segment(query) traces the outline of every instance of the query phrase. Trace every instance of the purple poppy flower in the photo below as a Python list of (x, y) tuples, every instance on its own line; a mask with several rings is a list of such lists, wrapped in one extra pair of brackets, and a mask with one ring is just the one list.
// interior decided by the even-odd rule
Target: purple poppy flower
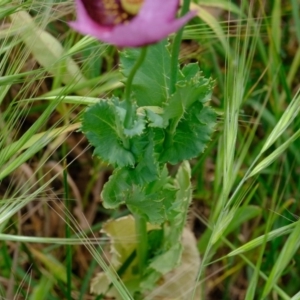
[(77, 20), (69, 25), (82, 34), (87, 34), (93, 36), (102, 41), (122, 47), (138, 47), (154, 43), (166, 37), (171, 33), (176, 31), (192, 18), (194, 17), (196, 12), (192, 11), (180, 18), (176, 20), (176, 14), (179, 4), (179, 0), (76, 0), (77, 14)]

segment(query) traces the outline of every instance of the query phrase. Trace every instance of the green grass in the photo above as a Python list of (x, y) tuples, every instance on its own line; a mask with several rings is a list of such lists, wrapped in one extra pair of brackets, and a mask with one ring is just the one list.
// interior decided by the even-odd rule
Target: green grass
[[(299, 83), (300, 50), (299, 3), (295, 0), (284, 2), (278, 0), (263, 6), (262, 1), (254, 1), (252, 6), (245, 0), (241, 6), (228, 1), (200, 1), (201, 9), (198, 17), (184, 31), (180, 62), (198, 61), (205, 75), (215, 78), (215, 87), (211, 103), (218, 113), (218, 125), (212, 141), (204, 154), (191, 162), (193, 175), (194, 198), (190, 213), (190, 224), (194, 229), (202, 262), (198, 275), (203, 299), (299, 299), (300, 193), (300, 100)], [(0, 1), (0, 17), (3, 21), (0, 33), (0, 190), (0, 295), (3, 299), (97, 299), (88, 297), (91, 279), (101, 270), (105, 271), (123, 299), (131, 299), (126, 287), (118, 277), (116, 270), (109, 267), (107, 255), (108, 240), (98, 233), (106, 220), (126, 215), (127, 210), (107, 211), (101, 205), (99, 193), (110, 172), (110, 168), (92, 156), (92, 151), (79, 131), (81, 114), (86, 107), (109, 95), (123, 95), (122, 75), (118, 71), (118, 51), (89, 37), (82, 37), (68, 28), (66, 22), (72, 18), (72, 1), (44, 1), (30, 0), (20, 4), (16, 1)], [(213, 8), (212, 15), (202, 8)]]

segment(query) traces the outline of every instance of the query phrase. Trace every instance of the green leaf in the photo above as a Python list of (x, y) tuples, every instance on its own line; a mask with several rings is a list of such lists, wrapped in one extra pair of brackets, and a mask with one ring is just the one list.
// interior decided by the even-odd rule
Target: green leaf
[(47, 299), (47, 298), (51, 292), (55, 283), (55, 279), (50, 276), (47, 276), (43, 275), (39, 280), (38, 284), (34, 286), (33, 290), (29, 298), (29, 300), (36, 300), (43, 299)]
[(150, 265), (150, 267), (160, 274), (166, 274), (166, 273), (171, 271), (179, 264), (182, 251), (182, 246), (180, 243), (176, 243), (167, 251), (160, 255), (156, 257)]
[(128, 177), (128, 174), (125, 169), (115, 169), (113, 173), (109, 178), (108, 182), (106, 182), (101, 193), (101, 197), (103, 200), (103, 204), (105, 208), (112, 209), (116, 208), (121, 204), (125, 202), (127, 198), (129, 198), (132, 192), (132, 186), (130, 181)]
[(166, 106), (163, 113), (164, 125), (166, 127), (166, 136), (162, 153), (160, 159), (161, 162), (169, 162), (172, 164), (176, 164), (184, 160), (198, 156), (204, 149), (209, 140), (215, 124), (216, 114), (209, 108), (203, 106), (203, 103), (209, 101), (213, 84), (213, 80), (204, 78), (201, 73), (197, 64), (191, 64), (183, 67), (181, 74), (181, 79), (177, 84), (176, 92), (172, 96)]
[(103, 160), (111, 164), (116, 165), (121, 167), (135, 164), (135, 159), (133, 155), (125, 145), (126, 139), (123, 126), (116, 108), (117, 100), (112, 101), (100, 101), (95, 105), (87, 109), (83, 117), (82, 125), (82, 129), (89, 141), (95, 148), (94, 154), (98, 156)]
[[(131, 137), (142, 134), (146, 126), (145, 117), (143, 114), (135, 114), (133, 117), (132, 127), (128, 128), (124, 128), (124, 134), (129, 137)], [(121, 123), (124, 124), (125, 119), (126, 115), (126, 105), (125, 101), (121, 101), (121, 103), (118, 98), (114, 98), (113, 97), (112, 102), (115, 106), (116, 112), (118, 113), (119, 117)], [(137, 112), (137, 107), (135, 104), (131, 104), (133, 105), (133, 110)]]
[(148, 231), (148, 257), (150, 258), (154, 257), (157, 253), (157, 251), (162, 245), (164, 234), (163, 235), (163, 231), (160, 227), (159, 229), (155, 229), (150, 231)]
[(108, 182), (104, 186), (102, 193), (105, 208), (115, 208), (119, 205), (125, 202), (130, 198), (137, 194), (144, 194), (141, 191), (141, 187), (146, 184), (157, 180), (160, 172), (158, 164), (154, 157), (154, 148), (153, 133), (151, 132), (142, 136), (133, 138), (131, 152), (136, 158), (137, 163), (136, 163), (135, 167), (126, 167), (115, 169)]
[[(160, 106), (168, 99), (168, 92), (167, 87), (169, 86), (170, 70), (170, 55), (166, 47), (167, 45), (167, 41), (163, 41), (155, 45), (149, 46), (146, 59), (135, 75), (133, 82), (132, 90), (137, 102), (138, 106)], [(129, 49), (122, 52), (120, 58), (122, 71), (127, 78), (134, 64), (134, 62), (138, 59), (141, 49)]]
[(177, 188), (176, 194), (169, 204), (167, 213), (168, 225), (165, 223), (164, 230), (164, 236), (163, 243), (158, 255), (153, 258), (149, 266), (144, 280), (141, 286), (145, 289), (152, 289), (157, 282), (162, 276), (176, 267), (180, 261), (182, 250), (183, 250), (181, 241), (186, 221), (188, 209), (192, 199), (192, 193), (190, 180), (191, 178), (191, 172), (189, 163), (186, 161), (181, 164), (177, 174), (173, 185)]
[(150, 109), (145, 109), (147, 117), (149, 123), (148, 125), (149, 127), (164, 128), (164, 121), (162, 116), (156, 113)]
[[(177, 83), (177, 87), (176, 91), (172, 96), (166, 107), (164, 112), (163, 117), (166, 123), (172, 122), (171, 126), (175, 127), (183, 116), (186, 111), (191, 107), (193, 103), (198, 102), (206, 102), (210, 100), (213, 81), (209, 79), (203, 77), (199, 71), (193, 78), (188, 81), (184, 80)], [(185, 69), (193, 67), (195, 66), (186, 66), (183, 71), (185, 75)], [(191, 73), (194, 74), (195, 70)], [(173, 130), (174, 128), (170, 128)]]
[(165, 147), (166, 147), (160, 159), (163, 162), (168, 162), (172, 164), (176, 164), (183, 160), (187, 160), (195, 157), (202, 153), (210, 139), (212, 132), (213, 132), (216, 120), (216, 114), (211, 108), (203, 106), (200, 102), (196, 102), (183, 116), (180, 120), (176, 128), (175, 132), (171, 133), (168, 138), (169, 143), (166, 143)]
[(134, 154), (138, 163), (136, 164), (135, 168), (127, 168), (128, 171), (133, 183), (139, 185), (143, 185), (152, 182), (158, 178), (159, 168), (157, 160), (155, 156), (154, 149), (154, 141), (153, 137), (154, 135), (152, 131), (150, 131), (142, 136), (138, 137), (134, 137), (132, 140), (132, 146), (131, 150)]
[[(154, 134), (151, 129), (149, 132), (140, 136), (136, 136), (131, 139), (131, 146), (130, 150), (135, 159), (135, 163), (134, 167), (126, 166), (115, 170), (109, 180), (104, 186), (102, 196), (105, 208), (114, 208), (132, 198), (142, 196), (142, 198), (147, 198), (144, 195), (144, 191), (142, 191), (142, 187), (158, 179), (161, 172), (154, 152)], [(157, 192), (154, 189), (154, 193), (146, 191), (153, 196), (161, 197), (154, 194)], [(160, 190), (161, 186), (157, 189)], [(150, 188), (153, 185), (149, 185)]]
[(189, 163), (185, 160), (181, 165), (177, 172), (174, 184), (177, 188), (176, 196), (173, 201), (172, 207), (173, 213), (172, 217), (170, 217), (170, 224), (169, 231), (167, 235), (170, 245), (175, 244), (177, 240), (179, 243), (186, 222), (187, 214), (190, 205), (192, 200), (191, 177), (191, 171)]
[(191, 63), (184, 66), (180, 73), (181, 75), (181, 80), (192, 80), (198, 73), (200, 71), (198, 63)]
[(137, 214), (146, 218), (146, 220), (152, 224), (161, 224), (167, 220), (167, 212), (170, 208), (174, 199), (176, 191), (174, 188), (169, 188), (165, 186), (161, 189), (157, 191), (150, 193), (140, 190), (136, 189), (134, 193), (127, 199), (126, 203), (128, 207), (133, 214)]
[[(169, 213), (175, 199), (177, 191), (171, 183), (171, 179), (168, 175), (166, 168), (160, 171), (160, 177), (155, 180), (148, 184), (139, 181), (148, 179), (145, 171), (144, 175), (142, 175), (143, 179), (137, 177), (144, 172), (135, 172), (135, 170), (127, 167), (128, 168), (116, 169), (110, 177), (108, 182), (105, 184), (101, 195), (104, 202), (104, 206), (107, 208), (115, 208), (125, 202), (126, 204), (133, 214), (138, 214), (144, 216), (151, 224), (160, 224), (168, 219)], [(141, 182), (140, 186), (136, 181)]]
[(133, 137), (137, 135), (141, 135), (143, 132), (145, 128), (145, 120), (141, 117), (140, 117), (133, 120), (133, 124), (131, 128), (124, 128), (124, 132), (126, 136), (131, 137)]

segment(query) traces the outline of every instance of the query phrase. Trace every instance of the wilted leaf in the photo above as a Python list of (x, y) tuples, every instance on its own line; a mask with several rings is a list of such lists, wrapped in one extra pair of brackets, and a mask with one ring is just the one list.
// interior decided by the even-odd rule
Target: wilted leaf
[[(137, 264), (137, 258), (135, 255), (128, 264), (128, 259), (136, 249), (137, 245), (137, 241), (135, 223), (133, 216), (129, 215), (115, 220), (111, 220), (105, 223), (101, 231), (109, 236), (110, 239), (111, 267), (119, 271), (127, 260), (128, 266), (120, 275), (124, 284), (132, 294), (136, 291), (139, 291), (140, 276), (135, 271)], [(91, 283), (91, 293), (98, 295), (102, 294), (108, 297), (115, 297), (116, 300), (124, 300), (113, 286), (109, 289), (111, 283), (103, 271), (94, 277)], [(151, 232), (158, 229), (160, 227), (147, 223), (147, 231)]]
[[(182, 246), (183, 252), (182, 250), (181, 259), (179, 265), (174, 269), (165, 274), (159, 281), (159, 285), (152, 291), (145, 294), (145, 300), (172, 300), (191, 299), (192, 297), (193, 289), (195, 288), (196, 280), (201, 261), (196, 244), (196, 240), (193, 234), (189, 229), (185, 228), (183, 231), (180, 243), (178, 245)], [(174, 251), (169, 252), (168, 255), (161, 256), (157, 261), (156, 267), (163, 271), (158, 264), (160, 262), (163, 267), (170, 258), (175, 253), (173, 260), (177, 258), (176, 247), (175, 245)], [(199, 290), (198, 288), (196, 294), (196, 299), (200, 299)]]

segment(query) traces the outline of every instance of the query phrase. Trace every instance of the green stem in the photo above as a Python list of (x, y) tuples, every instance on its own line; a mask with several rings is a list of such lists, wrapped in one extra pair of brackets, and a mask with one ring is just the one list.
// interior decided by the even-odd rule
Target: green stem
[(142, 278), (146, 265), (148, 248), (147, 224), (146, 220), (143, 216), (137, 215), (135, 215), (135, 223), (137, 239), (137, 254), (139, 265), (139, 273)]
[[(181, 42), (184, 29), (184, 27), (182, 27), (177, 33), (173, 43), (171, 59), (171, 66), (170, 87), (170, 94), (172, 95), (175, 91), (178, 73), (178, 64), (180, 49)], [(181, 12), (181, 16), (185, 15), (189, 10), (191, 0), (184, 0), (183, 5)]]
[(125, 124), (124, 124), (126, 128), (130, 127), (133, 115), (133, 107), (130, 96), (131, 96), (131, 89), (134, 77), (137, 71), (140, 67), (145, 59), (147, 52), (147, 47), (143, 47), (141, 50), (140, 55), (138, 59), (134, 65), (127, 79), (125, 89), (125, 96), (126, 106), (127, 110), (125, 118)]

